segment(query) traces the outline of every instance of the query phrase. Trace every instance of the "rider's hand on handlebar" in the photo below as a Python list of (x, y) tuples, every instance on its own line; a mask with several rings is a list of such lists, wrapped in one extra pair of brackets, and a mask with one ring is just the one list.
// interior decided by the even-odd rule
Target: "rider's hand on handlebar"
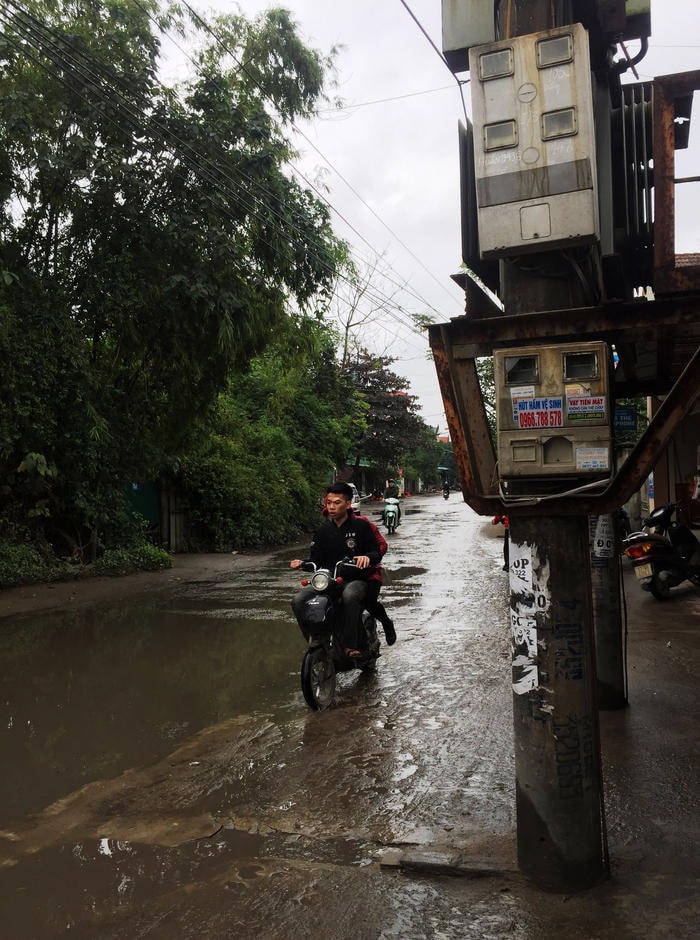
[(295, 570), (301, 567), (303, 563), (301, 559), (294, 559), (290, 561), (290, 568)]
[(357, 567), (361, 569), (368, 567), (370, 565), (370, 561), (369, 556), (363, 555), (361, 556), (354, 556), (354, 561)]

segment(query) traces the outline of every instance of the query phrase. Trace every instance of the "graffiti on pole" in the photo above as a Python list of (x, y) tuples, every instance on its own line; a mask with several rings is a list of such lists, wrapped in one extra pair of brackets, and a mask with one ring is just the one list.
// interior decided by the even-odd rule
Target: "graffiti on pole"
[(549, 588), (549, 565), (547, 560), (540, 561), (537, 547), (526, 542), (522, 544), (512, 543), (510, 547), (509, 569), (511, 604), (512, 685), (515, 694), (520, 695), (530, 692), (539, 687), (538, 654), (538, 621), (546, 618), (551, 607), (551, 600)]

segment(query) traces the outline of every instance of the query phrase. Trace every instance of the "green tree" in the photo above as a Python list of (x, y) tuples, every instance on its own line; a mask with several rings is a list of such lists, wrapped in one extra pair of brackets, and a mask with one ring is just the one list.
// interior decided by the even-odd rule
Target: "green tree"
[[(22, 529), (63, 528), (62, 518), (95, 537), (115, 519), (126, 483), (157, 475), (167, 459), (186, 450), (191, 432), (235, 371), (264, 349), (284, 322), (289, 300), (302, 308), (331, 287), (340, 247), (332, 234), (327, 207), (292, 180), (285, 167), (293, 155), (287, 131), (292, 120), (310, 115), (324, 95), (328, 62), (301, 42), (286, 11), (272, 10), (252, 22), (241, 16), (219, 17), (211, 26), (176, 3), (164, 14), (155, 0), (76, 3), (71, 0), (7, 0), (0, 12), (0, 342), (4, 365), (0, 378), (0, 472), (4, 516)], [(186, 34), (198, 43), (195, 75), (176, 90), (157, 80), (162, 33), (166, 29)], [(41, 454), (53, 474), (29, 485), (19, 470), (27, 453)]]
[(253, 360), (246, 372), (232, 375), (196, 445), (180, 463), (176, 480), (188, 503), (197, 547), (220, 550), (273, 544), (289, 539), (318, 522), (319, 497), (335, 466), (343, 463), (350, 444), (359, 403), (353, 407), (354, 392), (334, 363), (338, 337), (324, 324), (310, 317), (289, 318), (281, 335), (264, 352)]
[(365, 458), (383, 471), (393, 472), (423, 440), (423, 423), (417, 411), (417, 397), (408, 393), (409, 381), (389, 369), (394, 360), (388, 357), (374, 356), (366, 351), (358, 351), (352, 361), (346, 362), (346, 373), (365, 406), (364, 427), (360, 428), (351, 447), (357, 469), (360, 459)]
[(495, 447), (496, 439), (496, 428), (497, 424), (496, 407), (496, 395), (494, 371), (494, 362), (493, 357), (489, 356), (476, 359), (476, 368), (480, 386), (487, 421), (491, 434), (492, 441)]
[(415, 480), (420, 479), (425, 486), (434, 486), (440, 482), (440, 473), (437, 468), (444, 462), (445, 445), (438, 440), (438, 428), (423, 424), (420, 439), (404, 460), (404, 474), (407, 479)]

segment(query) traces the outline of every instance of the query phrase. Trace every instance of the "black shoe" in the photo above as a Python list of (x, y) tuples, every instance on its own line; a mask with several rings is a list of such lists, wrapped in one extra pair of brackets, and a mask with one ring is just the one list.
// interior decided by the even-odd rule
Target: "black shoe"
[(383, 625), (383, 627), (387, 644), (389, 646), (393, 645), (396, 641), (397, 637), (394, 626), (393, 621), (389, 619)]

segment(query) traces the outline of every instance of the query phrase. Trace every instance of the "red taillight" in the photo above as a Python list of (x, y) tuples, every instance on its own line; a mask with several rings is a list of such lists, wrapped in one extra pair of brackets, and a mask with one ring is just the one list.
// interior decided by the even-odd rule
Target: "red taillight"
[(305, 578), (301, 580), (300, 584), (304, 587), (308, 586), (310, 583), (309, 579)]
[(638, 559), (647, 555), (652, 551), (653, 543), (637, 543), (625, 549), (625, 554), (631, 559)]

